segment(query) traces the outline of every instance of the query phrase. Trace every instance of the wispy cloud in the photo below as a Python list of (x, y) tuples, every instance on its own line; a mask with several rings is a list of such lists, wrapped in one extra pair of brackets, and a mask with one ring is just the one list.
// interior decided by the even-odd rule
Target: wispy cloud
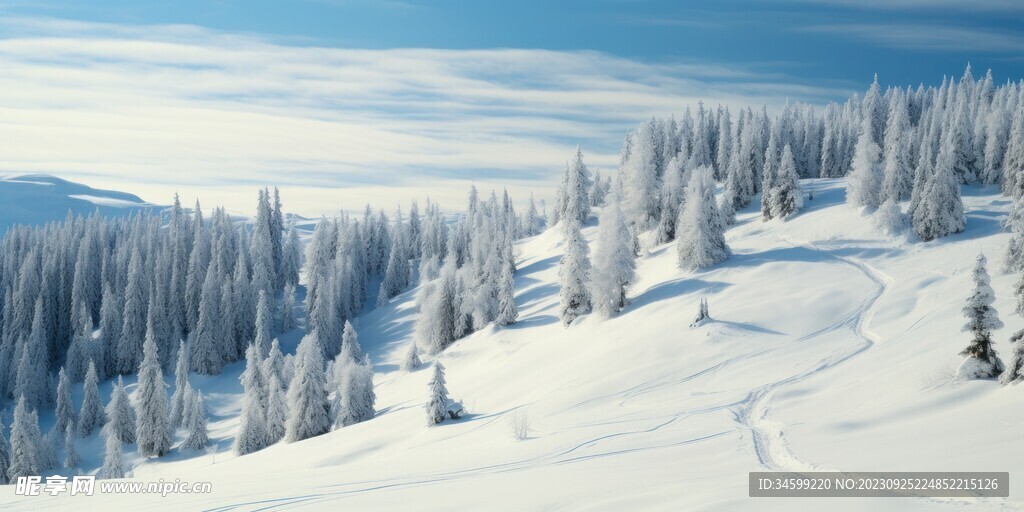
[(70, 178), (87, 177), (89, 183), (141, 192), (151, 202), (167, 201), (171, 188), (240, 210), (251, 208), (251, 198), (237, 191), (258, 184), (279, 184), (304, 197), (293, 209), (306, 215), (357, 207), (370, 199), (389, 203), (429, 194), (451, 207), (461, 206), (466, 184), (475, 179), (486, 187), (508, 184), (522, 192), (549, 193), (562, 164), (578, 141), (583, 144), (592, 167), (613, 168), (623, 132), (646, 117), (677, 112), (701, 99), (710, 104), (779, 104), (787, 98), (819, 102), (846, 94), (846, 89), (795, 84), (785, 76), (760, 74), (743, 68), (695, 63), (645, 63), (594, 52), (501, 49), (479, 50), (392, 49), (358, 50), (289, 45), (257, 37), (212, 31), (193, 26), (121, 26), (42, 19), (0, 19), (0, 163), (0, 170), (52, 172)]
[(1024, 4), (1018, 0), (973, 0), (969, 1), (957, 0), (786, 0), (792, 3), (812, 4), (851, 7), (861, 9), (888, 10), (913, 9), (922, 9), (945, 10), (952, 9), (960, 11), (1024, 11)]
[(871, 23), (815, 24), (801, 28), (805, 31), (852, 38), (887, 47), (921, 50), (946, 51), (1018, 52), (1024, 45), (1024, 38), (1016, 34), (1005, 33), (995, 30), (925, 23), (917, 24)]

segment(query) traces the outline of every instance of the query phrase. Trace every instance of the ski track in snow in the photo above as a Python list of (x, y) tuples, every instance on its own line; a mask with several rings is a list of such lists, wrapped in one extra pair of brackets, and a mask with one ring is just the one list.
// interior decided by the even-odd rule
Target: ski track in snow
[[(785, 386), (796, 383), (830, 369), (868, 350), (881, 340), (880, 336), (869, 328), (870, 322), (893, 281), (891, 277), (861, 260), (837, 255), (827, 250), (819, 248), (810, 242), (793, 240), (787, 237), (779, 237), (786, 243), (813, 251), (856, 268), (876, 285), (851, 314), (828, 326), (797, 339), (793, 343), (800, 343), (843, 328), (848, 328), (858, 337), (859, 343), (827, 357), (812, 367), (788, 377), (752, 390), (734, 411), (737, 421), (750, 431), (755, 453), (760, 464), (770, 471), (836, 471), (800, 459), (790, 450), (786, 441), (783, 425), (768, 418), (771, 408), (771, 403), (777, 391)], [(950, 498), (925, 497), (919, 498), (940, 505), (967, 507), (973, 509), (1024, 511), (1024, 506), (1007, 502), (1005, 497), (997, 501)]]

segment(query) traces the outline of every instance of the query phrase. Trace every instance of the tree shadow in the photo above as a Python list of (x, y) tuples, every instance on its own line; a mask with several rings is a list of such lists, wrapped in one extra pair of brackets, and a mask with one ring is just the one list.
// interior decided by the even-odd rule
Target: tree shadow
[(711, 323), (716, 323), (725, 325), (737, 329), (755, 333), (775, 335), (785, 335), (785, 333), (780, 332), (748, 323), (737, 322), (725, 320), (716, 319), (713, 317), (709, 319)]
[(693, 278), (681, 279), (661, 283), (646, 290), (631, 300), (630, 304), (623, 310), (622, 315), (628, 314), (635, 310), (639, 310), (648, 305), (664, 300), (696, 292), (716, 293), (733, 284), (719, 281), (708, 281), (701, 279)]

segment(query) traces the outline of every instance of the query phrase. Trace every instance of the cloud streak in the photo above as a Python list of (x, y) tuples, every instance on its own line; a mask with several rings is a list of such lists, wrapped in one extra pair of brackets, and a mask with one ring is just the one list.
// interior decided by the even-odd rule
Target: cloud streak
[(167, 202), (172, 188), (243, 212), (251, 208), (252, 198), (239, 192), (264, 184), (281, 184), (295, 212), (310, 215), (358, 207), (370, 199), (385, 204), (430, 194), (449, 208), (460, 208), (467, 184), (474, 180), (485, 187), (509, 184), (523, 199), (529, 190), (548, 196), (564, 161), (577, 142), (583, 144), (591, 166), (612, 169), (624, 130), (649, 116), (677, 112), (701, 99), (710, 104), (781, 104), (786, 98), (817, 102), (845, 95), (845, 88), (803, 86), (782, 75), (760, 73), (739, 66), (640, 62), (595, 52), (498, 49), (474, 50), (401, 49), (355, 50), (289, 44), (249, 35), (218, 32), (192, 26), (128, 26), (41, 19), (0, 19), (0, 158), (0, 170), (46, 172), (139, 193), (152, 202)]
[(806, 32), (823, 33), (852, 38), (886, 47), (933, 51), (949, 51), (1018, 52), (1024, 45), (1024, 39), (1018, 35), (1005, 33), (990, 29), (979, 29), (938, 24), (855, 23), (829, 24), (813, 25), (801, 28)]

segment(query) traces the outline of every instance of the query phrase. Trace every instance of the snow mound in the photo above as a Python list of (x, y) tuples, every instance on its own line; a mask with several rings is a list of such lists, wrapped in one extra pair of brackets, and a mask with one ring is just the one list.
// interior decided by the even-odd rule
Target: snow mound
[(16, 224), (41, 224), (65, 218), (69, 211), (76, 215), (88, 215), (96, 211), (105, 216), (127, 215), (143, 209), (161, 208), (147, 202), (134, 195), (122, 192), (95, 189), (85, 185), (43, 174), (0, 175), (0, 234)]

